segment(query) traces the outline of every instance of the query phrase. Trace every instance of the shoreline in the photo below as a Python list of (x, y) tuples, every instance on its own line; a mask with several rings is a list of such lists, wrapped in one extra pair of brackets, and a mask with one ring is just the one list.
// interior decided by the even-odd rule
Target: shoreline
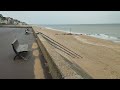
[[(105, 38), (101, 36), (100, 38), (99, 35), (106, 35), (107, 36), (106, 34), (90, 34), (82, 33), (70, 32), (58, 29), (56, 29), (49, 27), (42, 27), (42, 28), (51, 30), (55, 31), (59, 31), (63, 33), (63, 32), (67, 34), (76, 35), (86, 35), (86, 36), (95, 38), (108, 41), (115, 43), (116, 43), (120, 44), (120, 40), (112, 40), (109, 38), (105, 39)], [(108, 37), (111, 37), (112, 39), (112, 36), (108, 36)], [(40, 25), (39, 27), (41, 27)], [(96, 36), (97, 35), (99, 36)], [(116, 38), (116, 37), (115, 36), (115, 38)]]

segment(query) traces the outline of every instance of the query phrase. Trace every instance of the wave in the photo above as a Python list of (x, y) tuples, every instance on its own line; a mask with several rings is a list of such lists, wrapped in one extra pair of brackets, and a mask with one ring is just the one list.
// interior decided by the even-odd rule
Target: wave
[(69, 33), (76, 34), (82, 34), (86, 35), (86, 33), (81, 33), (71, 32), (73, 31), (69, 32), (71, 31), (66, 31), (63, 29), (57, 29), (49, 27), (44, 27), (47, 29), (58, 31)]
[[(108, 34), (91, 34), (81, 33), (71, 32), (71, 33), (76, 34), (81, 34), (90, 36), (98, 38), (112, 41), (116, 42), (120, 42), (120, 37), (115, 37)], [(70, 33), (69, 31), (62, 30), (49, 27), (44, 27), (47, 29), (53, 30), (60, 31), (68, 33)]]
[[(50, 27), (44, 27), (47, 29), (58, 31), (69, 33), (69, 32), (64, 30), (52, 28)], [(72, 31), (71, 33), (73, 33)]]
[(103, 39), (107, 40), (116, 41), (114, 42), (120, 41), (119, 38), (105, 34), (87, 34), (90, 36)]

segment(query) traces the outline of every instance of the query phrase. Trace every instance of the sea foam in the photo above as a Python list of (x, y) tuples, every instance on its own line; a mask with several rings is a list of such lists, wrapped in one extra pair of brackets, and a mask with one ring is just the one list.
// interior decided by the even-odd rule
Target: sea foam
[[(81, 33), (71, 32), (71, 33), (76, 34), (82, 34), (94, 37), (102, 39), (109, 40), (116, 42), (118, 42), (119, 44), (120, 40), (120, 39), (116, 37), (108, 35), (109, 34), (91, 34)], [(67, 32), (65, 33), (70, 33), (69, 31), (61, 30), (62, 29), (57, 29), (49, 27), (44, 27), (47, 29), (58, 31)]]
[(103, 39), (107, 40), (118, 41), (120, 40), (116, 37), (110, 36), (106, 34), (89, 34), (89, 36), (93, 36), (94, 37)]

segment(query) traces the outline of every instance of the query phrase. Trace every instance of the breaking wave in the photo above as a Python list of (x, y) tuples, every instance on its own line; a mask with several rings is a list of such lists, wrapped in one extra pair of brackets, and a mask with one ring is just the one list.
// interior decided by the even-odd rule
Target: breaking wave
[[(71, 32), (71, 33), (76, 34), (82, 34), (94, 37), (102, 39), (109, 40), (116, 42), (119, 42), (120, 44), (120, 37), (115, 37), (108, 34), (89, 34), (81, 33)], [(44, 27), (47, 29), (59, 31), (65, 32), (69, 33), (68, 31), (57, 29), (52, 28), (48, 27)]]

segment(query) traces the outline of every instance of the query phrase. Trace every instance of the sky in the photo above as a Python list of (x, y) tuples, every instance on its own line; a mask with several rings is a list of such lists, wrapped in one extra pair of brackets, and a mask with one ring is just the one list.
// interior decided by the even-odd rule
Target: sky
[(1, 14), (6, 17), (11, 17), (15, 19), (17, 19), (23, 22), (25, 22), (29, 24), (102, 24), (111, 23), (109, 24), (114, 23), (120, 23), (120, 11), (0, 11), (0, 15)]

